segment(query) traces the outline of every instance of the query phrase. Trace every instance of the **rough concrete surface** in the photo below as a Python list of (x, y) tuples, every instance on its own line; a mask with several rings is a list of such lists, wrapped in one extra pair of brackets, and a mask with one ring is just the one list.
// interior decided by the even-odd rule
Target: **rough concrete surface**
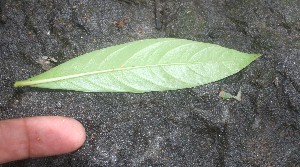
[[(82, 122), (87, 132), (87, 141), (78, 151), (65, 155), (25, 160), (9, 163), (1, 166), (207, 166), (292, 166), (299, 166), (300, 162), (300, 30), (300, 0), (101, 0), (97, 1), (79, 0), (60, 1), (54, 0), (35, 1), (31, 0), (0, 0), (0, 118), (4, 119), (43, 115), (58, 115), (72, 117)], [(86, 93), (28, 88), (16, 88), (12, 86), (15, 81), (27, 78), (84, 53), (105, 47), (136, 40), (157, 37), (173, 37), (213, 43), (245, 52), (263, 54), (263, 56), (239, 73), (217, 82), (189, 89), (173, 91), (138, 94), (124, 93)], [(242, 101), (220, 99), (217, 94), (222, 90), (235, 94), (242, 87)]]

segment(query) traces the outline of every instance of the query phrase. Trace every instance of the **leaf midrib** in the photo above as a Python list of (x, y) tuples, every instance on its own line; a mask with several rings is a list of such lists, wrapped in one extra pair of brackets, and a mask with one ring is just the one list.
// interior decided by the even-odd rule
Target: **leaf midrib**
[(121, 71), (125, 71), (135, 69), (139, 69), (153, 67), (173, 66), (191, 65), (200, 64), (200, 62), (195, 62), (197, 63), (179, 63), (161, 64), (151, 65), (137, 66), (131, 67), (117, 68), (105, 70), (99, 70), (90, 72), (86, 72), (82, 73), (69, 75), (58, 77), (51, 78), (47, 79), (31, 80), (29, 79), (24, 81), (20, 81), (16, 82), (14, 86), (28, 86), (41, 84), (59, 81), (69, 79), (86, 76), (91, 75), (99, 74), (104, 73), (114, 72)]

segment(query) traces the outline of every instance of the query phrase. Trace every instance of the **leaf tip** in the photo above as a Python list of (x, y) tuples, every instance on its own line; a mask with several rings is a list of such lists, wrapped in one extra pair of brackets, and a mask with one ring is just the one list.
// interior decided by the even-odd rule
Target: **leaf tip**
[(262, 56), (262, 54), (254, 54), (254, 58), (256, 59)]

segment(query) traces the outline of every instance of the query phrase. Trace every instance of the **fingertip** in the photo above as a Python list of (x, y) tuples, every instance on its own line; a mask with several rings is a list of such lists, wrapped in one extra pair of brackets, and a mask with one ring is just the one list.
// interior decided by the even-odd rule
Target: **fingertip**
[(81, 123), (78, 120), (71, 118), (62, 117), (60, 118), (63, 125), (66, 125), (63, 127), (67, 129), (64, 130), (66, 134), (66, 138), (69, 138), (65, 141), (68, 141), (70, 145), (70, 150), (66, 150), (69, 152), (76, 150), (82, 146), (86, 139), (86, 134), (85, 129)]
[(0, 164), (11, 161), (23, 159), (31, 157), (36, 157), (49, 156), (63, 154), (68, 153), (74, 151), (83, 145), (85, 141), (86, 137), (86, 133), (84, 128), (82, 124), (78, 121), (72, 118), (63, 117), (59, 116), (41, 116), (37, 117), (14, 119), (0, 121)]
[(33, 157), (56, 155), (68, 153), (74, 151), (82, 146), (86, 138), (85, 130), (82, 124), (78, 121), (72, 118), (57, 116), (53, 116), (49, 117), (39, 117), (39, 119), (33, 118), (28, 118), (28, 127), (39, 126), (36, 132), (31, 131), (30, 136), (30, 156)]

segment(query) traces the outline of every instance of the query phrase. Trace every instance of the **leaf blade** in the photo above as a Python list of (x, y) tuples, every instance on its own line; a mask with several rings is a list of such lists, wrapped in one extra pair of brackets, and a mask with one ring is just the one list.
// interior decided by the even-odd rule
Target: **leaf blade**
[(249, 54), (226, 48), (217, 45), (181, 39), (167, 38), (160, 38), (156, 39), (150, 39), (132, 42), (102, 49), (88, 53), (73, 59), (39, 75), (23, 81), (17, 81), (14, 86), (30, 86), (54, 89), (63, 89), (88, 92), (128, 92), (139, 93), (153, 91), (175, 90), (176, 89), (189, 88), (213, 82), (234, 74), (244, 68), (261, 55), (255, 54)]

